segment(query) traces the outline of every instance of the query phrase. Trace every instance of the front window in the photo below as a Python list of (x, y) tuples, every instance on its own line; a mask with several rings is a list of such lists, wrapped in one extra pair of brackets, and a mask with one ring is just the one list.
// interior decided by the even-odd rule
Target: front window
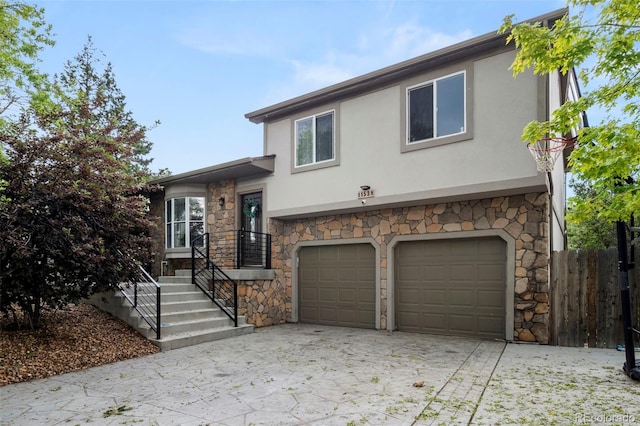
[[(190, 247), (192, 242), (204, 234), (205, 201), (205, 197), (186, 197), (182, 198), (175, 198), (166, 201), (166, 248), (183, 248)], [(198, 245), (202, 245), (202, 240), (197, 240)]]
[(408, 122), (407, 127), (407, 144), (422, 142), (432, 139), (464, 133), (466, 129), (465, 104), (465, 73), (461, 72), (408, 88), (407, 93)]
[(308, 117), (295, 121), (295, 167), (297, 167), (329, 161), (335, 159), (334, 139), (334, 111)]

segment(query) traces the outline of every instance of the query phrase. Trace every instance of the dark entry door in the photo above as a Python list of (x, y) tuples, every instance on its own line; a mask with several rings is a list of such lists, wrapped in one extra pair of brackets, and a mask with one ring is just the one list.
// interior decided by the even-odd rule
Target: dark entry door
[(241, 219), (240, 248), (240, 262), (241, 266), (261, 266), (263, 262), (263, 246), (264, 240), (261, 227), (262, 223), (262, 192), (254, 192), (256, 193), (242, 194), (241, 199), (242, 206)]

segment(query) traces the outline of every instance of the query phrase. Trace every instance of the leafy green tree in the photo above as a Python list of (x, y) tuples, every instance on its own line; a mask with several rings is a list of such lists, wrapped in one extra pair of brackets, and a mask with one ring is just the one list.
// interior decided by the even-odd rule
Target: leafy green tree
[(67, 62), (64, 73), (55, 77), (51, 96), (44, 102), (35, 102), (21, 114), (20, 119), (12, 122), (0, 129), (0, 141), (7, 149), (8, 161), (0, 165), (0, 174), (6, 181), (7, 207), (0, 212), (0, 235), (4, 236), (0, 249), (0, 307), (6, 313), (13, 309), (13, 302), (21, 307), (32, 327), (39, 327), (41, 311), (45, 307), (56, 308), (112, 287), (127, 276), (126, 264), (133, 262), (146, 263), (150, 258), (150, 230), (154, 223), (148, 215), (148, 200), (142, 193), (149, 178), (147, 154), (151, 144), (146, 139), (147, 128), (135, 122), (126, 107), (125, 98), (117, 86), (109, 64), (100, 73), (97, 69), (100, 63), (90, 41), (74, 60)]
[[(6, 117), (12, 106), (17, 105), (21, 98), (20, 94), (26, 90), (32, 89), (32, 94), (37, 93), (33, 89), (42, 83), (43, 77), (37, 70), (35, 64), (38, 58), (38, 54), (44, 47), (53, 45), (54, 43), (50, 36), (51, 28), (44, 20), (44, 10), (35, 6), (20, 2), (8, 2), (4, 0), (0, 0), (0, 128), (6, 123)], [(0, 209), (4, 208), (6, 200), (3, 189), (6, 183), (0, 178)], [(5, 162), (2, 145), (0, 145), (0, 163)]]
[[(617, 240), (615, 227), (613, 223), (605, 219), (599, 218), (595, 216), (579, 222), (567, 222), (568, 243), (569, 249), (602, 249), (611, 247), (615, 247)], [(575, 195), (571, 199), (569, 206), (569, 211), (572, 211), (577, 200), (590, 199), (596, 196), (595, 192), (591, 184), (586, 181), (582, 181), (572, 178), (569, 185)]]
[[(99, 70), (104, 54), (94, 48), (91, 36), (81, 51), (72, 61), (68, 61), (65, 65), (63, 73), (54, 76), (52, 95), (48, 102), (35, 104), (42, 114), (57, 114), (59, 119), (48, 124), (61, 133), (83, 137), (89, 144), (104, 136), (98, 130), (107, 130), (109, 136), (117, 140), (125, 140), (136, 141), (128, 148), (132, 151), (126, 153), (130, 172), (145, 179), (151, 176), (149, 165), (153, 159), (148, 157), (153, 144), (146, 138), (147, 127), (139, 125), (134, 119), (132, 113), (126, 109), (126, 98), (117, 86), (111, 63), (107, 63), (101, 71)], [(120, 157), (125, 154), (116, 154)]]
[(4, 0), (0, 0), (0, 125), (3, 121), (3, 116), (20, 98), (19, 94), (21, 90), (36, 88), (44, 82), (44, 77), (38, 70), (36, 66), (39, 52), (46, 46), (52, 46), (54, 42), (51, 37), (51, 26), (44, 21), (44, 9), (21, 2), (8, 2)]
[(549, 27), (538, 23), (513, 23), (513, 16), (506, 17), (500, 31), (504, 33), (509, 32), (508, 42), (514, 42), (518, 49), (512, 68), (515, 76), (530, 68), (537, 74), (545, 75), (559, 69), (563, 74), (572, 69), (580, 69), (579, 76), (586, 90), (580, 100), (567, 102), (553, 114), (549, 121), (529, 123), (523, 131), (522, 139), (526, 141), (538, 140), (546, 135), (565, 135), (577, 127), (581, 112), (594, 108), (601, 108), (607, 115), (602, 122), (580, 130), (577, 144), (570, 157), (572, 172), (580, 181), (589, 181), (593, 190), (588, 197), (573, 199), (568, 221), (583, 222), (595, 217), (608, 222), (628, 220), (634, 212), (640, 212), (640, 97), (640, 15), (637, 0), (567, 0), (573, 11)]

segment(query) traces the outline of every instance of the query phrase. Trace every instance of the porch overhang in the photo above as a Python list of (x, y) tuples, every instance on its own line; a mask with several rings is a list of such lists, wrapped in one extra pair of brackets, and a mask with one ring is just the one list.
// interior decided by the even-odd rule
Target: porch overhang
[(275, 160), (275, 155), (259, 157), (249, 157), (187, 172), (156, 179), (149, 183), (162, 186), (170, 184), (205, 184), (211, 182), (230, 179), (234, 179), (255, 177), (272, 174), (274, 170)]

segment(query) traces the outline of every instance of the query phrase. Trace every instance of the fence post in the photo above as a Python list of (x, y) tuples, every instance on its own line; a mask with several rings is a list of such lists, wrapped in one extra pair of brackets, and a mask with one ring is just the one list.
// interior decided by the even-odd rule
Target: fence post
[(235, 269), (240, 269), (242, 262), (241, 255), (242, 257), (242, 248), (243, 230), (238, 230), (237, 232), (236, 245), (236, 260)]
[(265, 257), (266, 255), (265, 262), (265, 269), (271, 269), (271, 234), (265, 234), (266, 236), (266, 244)]
[(156, 288), (156, 307), (157, 305), (156, 312), (156, 336), (157, 340), (161, 340), (161, 287), (159, 286), (157, 287)]
[(626, 360), (623, 369), (628, 376), (636, 380), (640, 380), (640, 368), (636, 367), (635, 353), (635, 349), (633, 337), (633, 331), (631, 319), (631, 310), (629, 280), (629, 269), (626, 236), (626, 224), (622, 221), (617, 221), (616, 225), (618, 245), (619, 273), (619, 278), (621, 301)]

